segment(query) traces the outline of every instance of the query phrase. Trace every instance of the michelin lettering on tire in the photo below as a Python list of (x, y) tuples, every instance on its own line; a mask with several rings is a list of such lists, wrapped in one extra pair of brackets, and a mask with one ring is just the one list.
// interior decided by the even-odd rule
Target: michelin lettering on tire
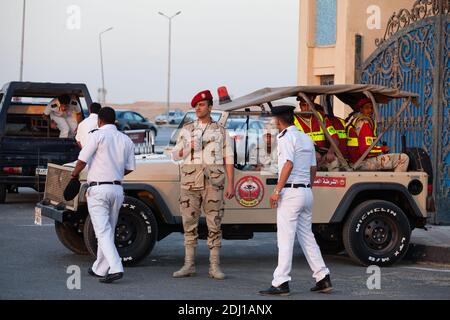
[(344, 240), (344, 245), (351, 258), (364, 264), (390, 265), (400, 260), (406, 252), (408, 245), (411, 231), (408, 218), (399, 207), (390, 201), (380, 200), (369, 200), (359, 204), (353, 210), (345, 223), (343, 232)]

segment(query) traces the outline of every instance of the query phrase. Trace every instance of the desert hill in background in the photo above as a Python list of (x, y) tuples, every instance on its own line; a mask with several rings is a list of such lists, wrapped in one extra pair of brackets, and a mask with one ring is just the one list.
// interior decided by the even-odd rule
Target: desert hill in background
[[(105, 105), (110, 106), (115, 109), (122, 109), (131, 110), (139, 113), (150, 120), (154, 122), (155, 117), (162, 113), (164, 113), (168, 110), (165, 102), (155, 102), (139, 101), (134, 103), (124, 104), (106, 103)], [(192, 109), (189, 103), (179, 103), (175, 102), (170, 104), (170, 110), (180, 109), (185, 112)]]

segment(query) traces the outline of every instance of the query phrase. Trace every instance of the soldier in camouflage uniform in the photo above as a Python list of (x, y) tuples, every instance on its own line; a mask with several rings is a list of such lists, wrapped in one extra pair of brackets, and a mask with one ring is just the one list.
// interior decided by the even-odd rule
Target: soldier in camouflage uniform
[[(212, 107), (212, 94), (208, 91), (203, 91), (196, 95), (191, 102), (192, 107), (195, 108), (198, 120), (185, 124), (181, 131), (172, 155), (174, 160), (183, 160), (181, 167), (181, 178), (180, 211), (182, 216), (185, 239), (185, 262), (182, 268), (172, 275), (177, 278), (195, 275), (195, 252), (198, 236), (198, 225), (202, 207), (206, 218), (208, 232), (207, 243), (210, 250), (210, 263), (209, 274), (212, 278), (221, 280), (225, 278), (225, 274), (221, 271), (219, 255), (221, 244), (221, 225), (224, 209), (224, 195), (228, 200), (234, 196), (233, 153), (229, 136), (224, 127), (211, 119), (210, 115)], [(224, 193), (225, 179), (226, 174), (229, 181)]]
[[(354, 155), (349, 158), (357, 160), (366, 151), (377, 138), (377, 134), (376, 121), (373, 117), (373, 106), (371, 100), (367, 98), (363, 98), (355, 106), (355, 110), (360, 112), (356, 114), (347, 122), (353, 127), (357, 135), (357, 140), (355, 139), (354, 147), (353, 150), (356, 150), (357, 157)], [(409, 156), (403, 153), (389, 153), (390, 149), (388, 146), (374, 146), (370, 151), (367, 157), (361, 164), (358, 169), (362, 171), (393, 170), (396, 172), (406, 172), (409, 164)]]

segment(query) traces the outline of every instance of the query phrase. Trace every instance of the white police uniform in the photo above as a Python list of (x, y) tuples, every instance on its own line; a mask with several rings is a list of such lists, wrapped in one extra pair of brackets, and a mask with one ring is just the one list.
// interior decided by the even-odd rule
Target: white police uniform
[[(134, 145), (130, 138), (117, 130), (116, 126), (108, 123), (92, 133), (87, 143), (82, 149), (77, 159), (90, 164), (87, 180), (90, 185), (97, 183), (97, 184), (88, 188), (87, 193), (87, 197), (88, 209), (98, 242), (97, 258), (93, 265), (92, 269), (97, 275), (104, 276), (108, 273), (108, 268), (110, 274), (114, 273), (123, 272), (123, 268), (121, 260), (114, 243), (115, 230), (120, 209), (124, 199), (124, 195), (122, 186), (118, 184), (123, 180), (124, 174), (124, 170), (135, 170)], [(99, 182), (109, 182), (109, 184), (98, 184)]]
[(311, 188), (306, 186), (310, 186), (310, 167), (316, 166), (315, 151), (313, 141), (305, 134), (301, 132), (292, 125), (284, 130), (277, 136), (278, 154), (278, 167), (280, 176), (284, 164), (289, 160), (293, 163), (293, 168), (286, 184), (301, 184), (306, 187), (284, 187), (280, 193), (280, 198), (277, 209), (277, 238), (279, 251), (278, 264), (273, 276), (272, 286), (277, 287), (287, 281), (291, 280), (290, 273), (292, 265), (293, 248), (296, 235), (309, 265), (313, 272), (313, 277), (318, 281), (325, 277), (329, 272), (322, 258), (321, 253), (311, 229), (312, 225), (312, 210), (313, 196)]
[(76, 133), (75, 139), (80, 143), (82, 147), (86, 145), (92, 131), (98, 128), (98, 115), (92, 112), (89, 116), (78, 124), (77, 135)]
[(58, 98), (54, 98), (46, 107), (44, 111), (44, 114), (50, 117), (51, 120), (55, 121), (60, 131), (59, 137), (62, 138), (74, 137), (76, 132), (78, 123), (76, 119), (74, 118), (73, 113), (81, 113), (81, 108), (77, 100), (74, 98), (71, 99), (65, 111), (61, 110), (61, 104)]

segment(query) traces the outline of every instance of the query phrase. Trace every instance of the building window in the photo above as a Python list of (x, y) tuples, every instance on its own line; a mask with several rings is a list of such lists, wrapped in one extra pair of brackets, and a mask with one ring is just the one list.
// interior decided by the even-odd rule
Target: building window
[(315, 42), (316, 46), (321, 46), (334, 45), (336, 42), (336, 0), (316, 0), (316, 25)]
[[(327, 110), (332, 110), (333, 106), (333, 96), (327, 95), (321, 95), (320, 98), (320, 103), (322, 106), (326, 106)], [(323, 85), (334, 85), (334, 75), (324, 75), (320, 76), (320, 84)], [(329, 111), (326, 112), (329, 113)], [(327, 108), (332, 108), (330, 109)]]

